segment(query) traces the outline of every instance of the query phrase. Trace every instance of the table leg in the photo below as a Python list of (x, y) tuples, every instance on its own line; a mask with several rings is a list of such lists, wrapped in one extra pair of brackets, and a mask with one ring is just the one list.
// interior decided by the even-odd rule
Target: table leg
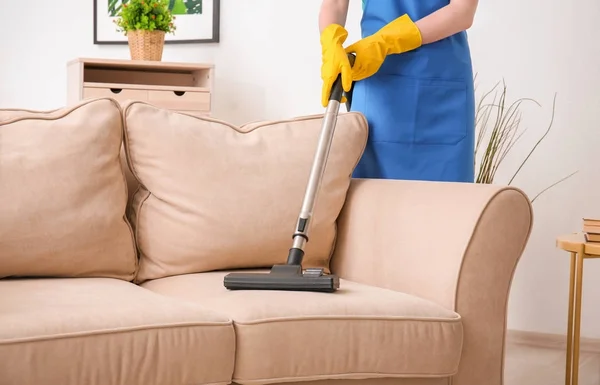
[(568, 311), (567, 345), (566, 352), (566, 368), (565, 385), (571, 385), (573, 360), (572, 354), (573, 336), (573, 308), (575, 288), (575, 281), (576, 259), (576, 253), (571, 253), (570, 264), (569, 296)]
[(575, 287), (574, 310), (573, 340), (572, 381), (572, 385), (578, 385), (579, 360), (580, 340), (581, 307), (582, 301), (582, 291), (583, 265), (584, 257), (583, 253), (577, 253), (576, 262), (576, 282)]

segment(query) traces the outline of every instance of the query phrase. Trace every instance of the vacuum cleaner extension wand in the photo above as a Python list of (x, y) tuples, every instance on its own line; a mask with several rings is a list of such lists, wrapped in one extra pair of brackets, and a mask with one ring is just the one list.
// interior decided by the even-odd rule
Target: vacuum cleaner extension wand
[[(302, 264), (304, 253), (304, 248), (309, 239), (308, 233), (318, 193), (320, 189), (331, 145), (333, 138), (341, 101), (344, 94), (340, 75), (333, 84), (329, 100), (323, 120), (322, 127), (305, 194), (293, 237), (293, 242), (289, 252), (286, 264), (274, 265), (269, 273), (230, 273), (224, 277), (224, 286), (230, 290), (275, 290), (298, 291), (335, 292), (339, 287), (339, 279), (336, 275), (324, 274), (323, 268), (309, 268), (303, 271)], [(355, 55), (349, 54), (350, 65), (354, 65)]]

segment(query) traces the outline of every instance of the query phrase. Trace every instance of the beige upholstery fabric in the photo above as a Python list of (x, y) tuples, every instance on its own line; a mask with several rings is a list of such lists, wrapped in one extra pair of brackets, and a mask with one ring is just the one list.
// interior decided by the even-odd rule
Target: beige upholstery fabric
[[(141, 102), (133, 102), (125, 107), (126, 129), (126, 150), (132, 171), (142, 186), (135, 195), (131, 215), (140, 252), (140, 268), (136, 282), (173, 275), (223, 269), (270, 266), (286, 259), (301, 205), (321, 128), (322, 117), (314, 116), (288, 121), (257, 123), (236, 128), (224, 122), (181, 114), (157, 108)], [(366, 120), (359, 113), (346, 113), (339, 116), (321, 191), (319, 195), (310, 232), (310, 241), (306, 249), (305, 266), (327, 268), (336, 238), (336, 220), (343, 205), (353, 170), (363, 151), (368, 134)]]
[(13, 276), (110, 277), (133, 280), (137, 265), (136, 250), (132, 231), (125, 217), (127, 189), (119, 158), (122, 141), (123, 129), (121, 110), (118, 103), (110, 99), (99, 99), (48, 112), (20, 110), (3, 111), (0, 126), (1, 144), (0, 161), (0, 277)]
[(233, 370), (235, 349), (234, 329), (229, 319), (193, 304), (188, 304), (154, 294), (131, 283), (120, 280), (102, 278), (56, 279), (0, 280), (0, 384), (5, 385), (137, 385), (225, 384), (230, 382)]
[(464, 345), (459, 369), (453, 380), (452, 385), (468, 385), (475, 384), (502, 385), (507, 303), (510, 285), (518, 261), (529, 238), (533, 219), (531, 205), (526, 195), (518, 189), (494, 185), (376, 180), (353, 180), (339, 223), (338, 241), (331, 265), (334, 272), (346, 279), (403, 292), (433, 301), (460, 314), (464, 328)]
[(142, 287), (170, 297), (192, 301), (230, 317), (235, 323), (237, 346), (234, 381), (243, 384), (259, 384), (292, 381), (342, 378), (415, 377), (446, 377), (456, 372), (459, 363), (462, 344), (462, 324), (458, 315), (433, 303), (405, 294), (367, 286), (342, 280), (340, 290), (334, 294), (270, 291), (228, 291), (223, 286), (224, 272), (214, 272), (170, 277), (144, 283)]
[(353, 379), (349, 380), (345, 379), (337, 380), (320, 380), (314, 381), (292, 382), (285, 383), (287, 385), (454, 385), (451, 381), (450, 377), (445, 378), (388, 378), (366, 379)]
[(34, 116), (42, 114), (47, 114), (52, 113), (60, 109), (46, 110), (36, 110), (13, 108), (7, 108), (5, 109), (0, 109), (0, 122), (3, 122), (17, 118), (25, 116)]

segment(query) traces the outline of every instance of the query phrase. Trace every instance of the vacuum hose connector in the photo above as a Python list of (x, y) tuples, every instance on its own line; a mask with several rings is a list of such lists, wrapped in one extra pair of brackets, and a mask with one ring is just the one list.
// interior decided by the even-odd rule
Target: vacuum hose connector
[(296, 248), (290, 248), (288, 256), (287, 263), (289, 265), (301, 265), (304, 256), (304, 252), (302, 249)]

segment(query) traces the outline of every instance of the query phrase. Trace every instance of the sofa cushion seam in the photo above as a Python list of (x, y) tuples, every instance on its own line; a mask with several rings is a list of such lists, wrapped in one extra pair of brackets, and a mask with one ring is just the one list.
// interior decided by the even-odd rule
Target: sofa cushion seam
[(245, 379), (241, 377), (234, 377), (233, 382), (239, 382), (240, 384), (253, 383), (262, 383), (266, 382), (271, 383), (275, 383), (293, 380), (297, 382), (304, 381), (311, 381), (341, 379), (347, 378), (350, 379), (356, 376), (370, 376), (378, 378), (413, 378), (417, 377), (426, 378), (444, 378), (456, 374), (456, 371), (436, 374), (414, 373), (402, 373), (376, 372), (350, 372), (327, 374), (303, 376), (279, 377), (252, 379)]
[(333, 316), (329, 317), (325, 316), (302, 316), (300, 317), (289, 317), (271, 318), (252, 321), (241, 321), (233, 320), (234, 324), (241, 325), (252, 325), (272, 323), (302, 322), (315, 321), (376, 321), (417, 322), (424, 322), (430, 324), (436, 323), (441, 324), (447, 323), (450, 324), (461, 323), (462, 320), (460, 316), (453, 318), (428, 318), (393, 316), (376, 317), (370, 316), (360, 317), (362, 316)]
[(67, 333), (62, 333), (53, 335), (26, 337), (12, 339), (0, 340), (0, 346), (5, 345), (24, 343), (48, 341), (63, 339), (71, 339), (83, 337), (101, 336), (117, 334), (132, 333), (156, 330), (181, 329), (187, 328), (206, 327), (228, 327), (232, 326), (233, 322), (229, 321), (227, 322), (201, 323), (185, 323), (166, 325), (147, 325), (136, 327), (130, 327), (106, 329), (91, 331), (86, 331)]

